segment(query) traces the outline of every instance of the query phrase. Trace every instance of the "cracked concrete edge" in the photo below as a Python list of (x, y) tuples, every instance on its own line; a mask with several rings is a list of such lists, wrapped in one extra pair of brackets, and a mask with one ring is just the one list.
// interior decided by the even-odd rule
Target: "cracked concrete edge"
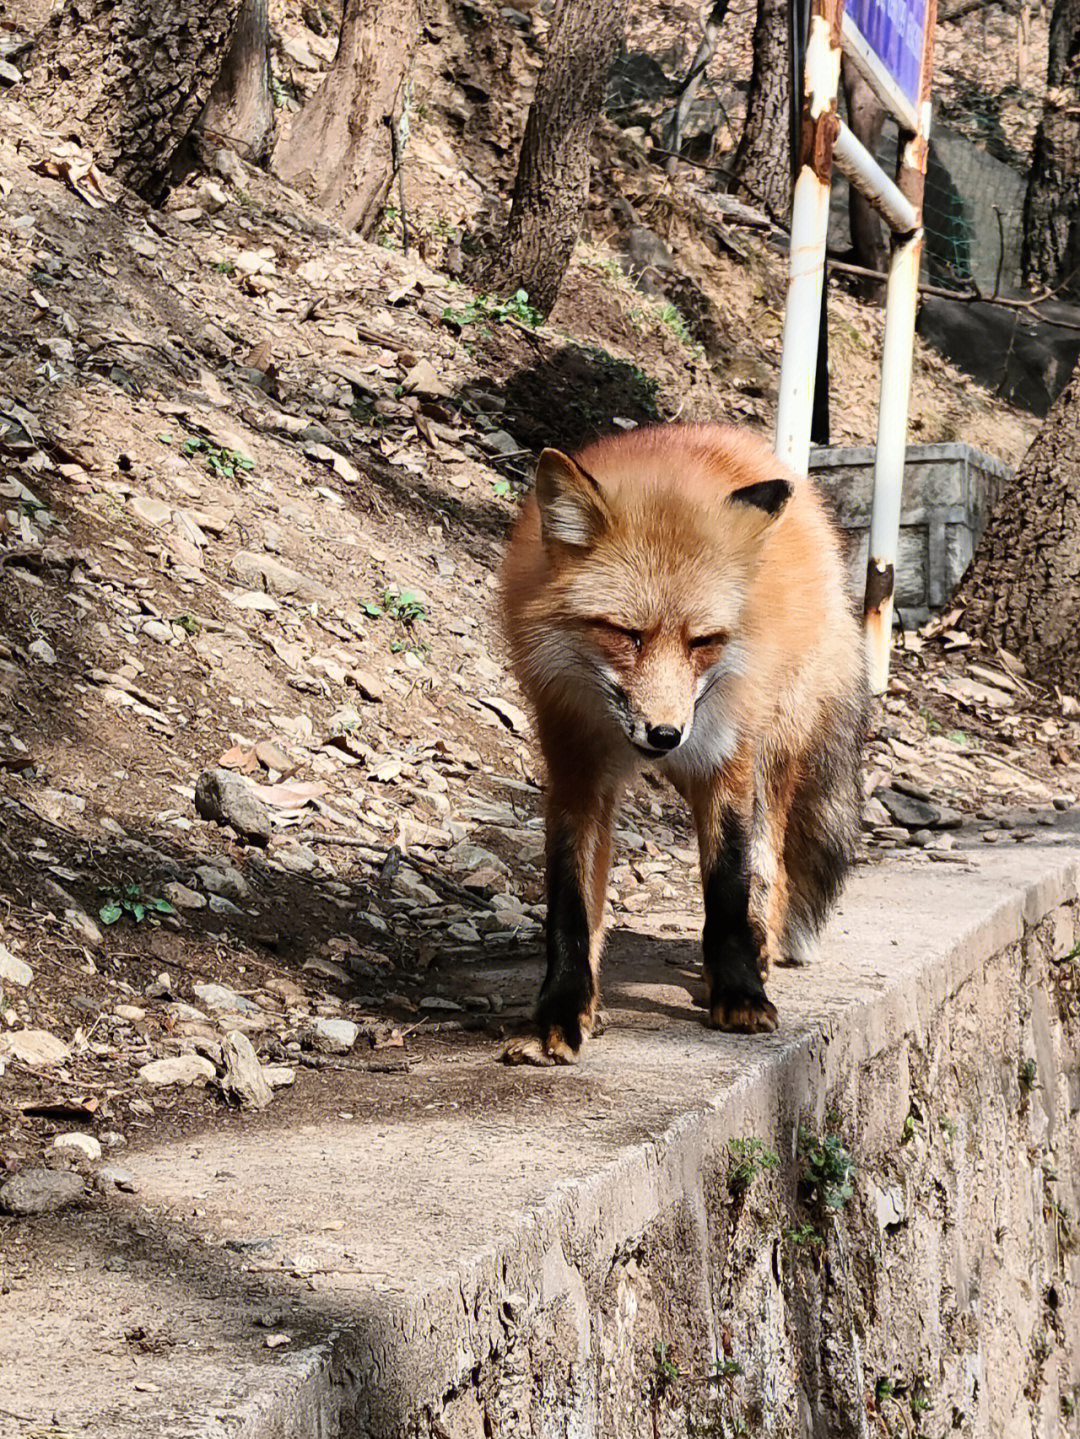
[(703, 1096), (701, 1108), (681, 1116), (658, 1138), (633, 1145), (592, 1176), (558, 1185), (540, 1207), (519, 1217), (515, 1239), (472, 1256), (456, 1273), (445, 1273), (411, 1297), (388, 1296), (385, 1308), (330, 1336), (326, 1343), (297, 1354), (274, 1372), (273, 1385), (234, 1412), (219, 1433), (232, 1439), (326, 1439), (339, 1435), (404, 1436), (417, 1415), (437, 1407), (492, 1356), (510, 1329), (525, 1328), (539, 1308), (609, 1267), (674, 1202), (700, 1194), (702, 1161), (725, 1149), (728, 1139), (751, 1131), (769, 1142), (794, 1129), (781, 1119), (804, 1113), (822, 1120), (828, 1092), (841, 1074), (887, 1050), (906, 1034), (924, 1032), (928, 1019), (994, 954), (1015, 944), (1056, 906), (1077, 897), (1080, 860), (1042, 849), (1047, 868), (1043, 875), (995, 893), (984, 877), (976, 876), (965, 919), (942, 938), (941, 948), (898, 972), (885, 990), (871, 1001), (853, 1001), (837, 1017), (757, 1059), (722, 1097)]

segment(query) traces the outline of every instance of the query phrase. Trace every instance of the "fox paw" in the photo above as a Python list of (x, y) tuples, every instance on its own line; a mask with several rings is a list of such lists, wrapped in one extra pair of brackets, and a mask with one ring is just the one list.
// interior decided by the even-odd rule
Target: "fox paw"
[(513, 1065), (530, 1065), (538, 1067), (547, 1067), (555, 1065), (571, 1065), (577, 1063), (581, 1050), (571, 1046), (559, 1026), (550, 1026), (544, 1036), (534, 1033), (517, 1036), (509, 1041), (502, 1055), (502, 1062)]
[(717, 996), (711, 1004), (709, 1014), (709, 1027), (719, 1030), (751, 1034), (772, 1033), (778, 1028), (778, 1014), (776, 1008), (763, 994), (735, 994)]

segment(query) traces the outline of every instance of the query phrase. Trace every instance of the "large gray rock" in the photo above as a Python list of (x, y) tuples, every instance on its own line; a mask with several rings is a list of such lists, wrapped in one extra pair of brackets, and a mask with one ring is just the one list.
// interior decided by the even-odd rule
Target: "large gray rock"
[(79, 1175), (71, 1172), (42, 1169), (31, 1169), (17, 1174), (0, 1187), (0, 1211), (18, 1215), (30, 1215), (55, 1211), (78, 1200), (83, 1192), (83, 1181)]
[(202, 772), (197, 782), (195, 793), (196, 808), (202, 817), (220, 824), (229, 824), (242, 836), (252, 842), (264, 845), (268, 843), (271, 831), (270, 819), (265, 807), (242, 777), (228, 770), (216, 768)]
[(249, 1039), (238, 1029), (229, 1032), (222, 1046), (222, 1057), (225, 1071), (222, 1085), (224, 1090), (246, 1108), (261, 1109), (269, 1105), (272, 1099), (271, 1085), (263, 1073), (254, 1049)]

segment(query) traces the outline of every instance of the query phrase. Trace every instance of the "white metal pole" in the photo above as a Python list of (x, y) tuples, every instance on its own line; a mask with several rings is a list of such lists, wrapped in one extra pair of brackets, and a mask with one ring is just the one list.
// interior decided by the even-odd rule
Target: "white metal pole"
[(870, 529), (865, 609), (870, 687), (873, 694), (883, 694), (887, 687), (895, 576), (906, 452), (906, 438), (911, 385), (919, 270), (924, 234), (920, 228), (894, 242), (887, 285), (880, 402)]
[(815, 0), (806, 53), (802, 159), (794, 190), (790, 246), (790, 274), (785, 317), (777, 415), (776, 444), (777, 454), (799, 474), (808, 474), (812, 412), (828, 225), (832, 151), (839, 123), (836, 112), (841, 53), (835, 40), (839, 27), (840, 0)]

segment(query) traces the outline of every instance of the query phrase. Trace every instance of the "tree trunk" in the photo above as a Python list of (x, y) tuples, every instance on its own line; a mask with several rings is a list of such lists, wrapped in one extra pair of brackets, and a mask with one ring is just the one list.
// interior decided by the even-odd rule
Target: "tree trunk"
[(681, 146), (682, 132), (719, 38), (720, 29), (727, 12), (729, 0), (713, 0), (708, 16), (704, 23), (702, 37), (697, 47), (686, 77), (677, 97), (670, 127), (664, 137), (665, 148), (670, 152), (666, 162), (666, 173), (673, 176), (678, 172), (678, 159)]
[(591, 138), (600, 110), (605, 82), (624, 32), (628, 0), (558, 0), (551, 26), (547, 53), (527, 119), (506, 235), (488, 273), (488, 282), (502, 294), (525, 288), (531, 305), (546, 317), (553, 307), (562, 281), (571, 260), (588, 191)]
[[(851, 131), (871, 154), (876, 155), (880, 142), (885, 116), (885, 108), (847, 57), (842, 58), (841, 75)], [(887, 270), (889, 259), (889, 247), (886, 241), (883, 222), (871, 203), (852, 186), (849, 195), (849, 216), (853, 263), (880, 272)], [(885, 296), (882, 282), (862, 279), (857, 282), (857, 291), (864, 300), (881, 302)]]
[(269, 51), (269, 26), (267, 0), (244, 0), (232, 43), (198, 126), (203, 134), (240, 152), (252, 163), (259, 163), (267, 157), (273, 135), (275, 118), (270, 86)]
[(779, 223), (786, 223), (790, 212), (792, 185), (790, 151), (790, 77), (787, 5), (781, 0), (758, 0), (753, 39), (753, 63), (744, 129), (733, 161), (734, 191), (740, 197), (762, 208)]
[(290, 134), (277, 145), (272, 166), (283, 180), (305, 190), (346, 227), (367, 234), (374, 230), (393, 180), (394, 164), (392, 129), (421, 28), (420, 0), (346, 0), (337, 54), (323, 82), (294, 121)]
[(155, 197), (165, 184), (173, 156), (205, 106), (229, 48), (243, 0), (77, 0), (68, 0), (37, 38), (23, 92), (44, 123), (78, 139), (94, 153), (100, 167), (145, 196)]
[(1040, 432), (991, 517), (959, 596), (969, 606), (964, 628), (1021, 658), (1032, 677), (1080, 695), (1080, 368), (1051, 410)]
[(1048, 72), (1043, 117), (1036, 136), (1024, 210), (1023, 271), (1028, 285), (1051, 288), (1064, 297), (1080, 300), (1080, 0), (1055, 0), (1050, 27)]

